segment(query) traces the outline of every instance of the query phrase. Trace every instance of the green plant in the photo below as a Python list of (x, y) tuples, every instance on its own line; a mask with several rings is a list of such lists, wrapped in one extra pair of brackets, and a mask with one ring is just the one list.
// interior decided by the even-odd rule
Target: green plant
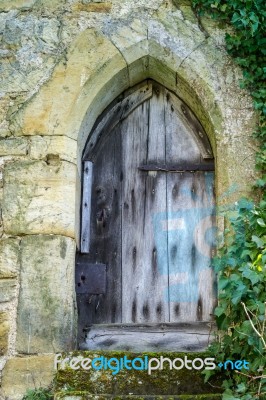
[(48, 388), (40, 388), (36, 389), (28, 389), (26, 393), (23, 397), (22, 400), (51, 400), (53, 399), (53, 395), (50, 389)]
[[(230, 229), (226, 231), (227, 236), (225, 244), (214, 261), (215, 270), (219, 275), (219, 305), (215, 311), (216, 318), (219, 331), (219, 341), (213, 344), (212, 349), (217, 355), (219, 361), (245, 359), (250, 362), (250, 370), (243, 372), (224, 371), (227, 379), (222, 383), (225, 390), (222, 400), (250, 400), (266, 398), (266, 335), (265, 331), (266, 319), (266, 201), (261, 201), (257, 206), (246, 200), (242, 199), (230, 220)], [(243, 71), (243, 77), (240, 86), (249, 90), (253, 98), (255, 108), (259, 115), (258, 129), (254, 133), (260, 144), (256, 162), (257, 169), (261, 172), (261, 177), (255, 182), (260, 194), (266, 185), (266, 85), (266, 4), (264, 0), (193, 0), (193, 4), (199, 16), (207, 13), (214, 18), (231, 24), (235, 30), (233, 34), (226, 34), (225, 40), (228, 53), (232, 56)], [(263, 198), (266, 200), (266, 191)]]
[(265, 0), (193, 0), (193, 5), (200, 16), (207, 13), (214, 18), (227, 22), (234, 27), (234, 33), (231, 35), (227, 33), (225, 38), (228, 53), (233, 57), (236, 63), (242, 67), (243, 73), (243, 79), (240, 83), (241, 87), (246, 88), (250, 91), (254, 101), (254, 108), (259, 112), (259, 121), (258, 128), (255, 134), (260, 141), (260, 150), (257, 156), (257, 168), (262, 172), (262, 176), (256, 184), (262, 188), (266, 186), (266, 175), (265, 173), (266, 165), (266, 83), (266, 5)]
[(262, 201), (258, 206), (242, 198), (237, 205), (233, 213), (229, 219), (231, 226), (227, 231), (226, 245), (221, 250), (219, 256), (214, 259), (214, 267), (219, 276), (219, 305), (215, 311), (216, 318), (220, 339), (211, 347), (219, 362), (223, 362), (229, 359), (233, 361), (240, 359), (249, 361), (249, 371), (224, 371), (226, 378), (223, 384), (225, 390), (224, 400), (252, 400), (266, 398), (266, 329), (266, 247), (266, 202)]

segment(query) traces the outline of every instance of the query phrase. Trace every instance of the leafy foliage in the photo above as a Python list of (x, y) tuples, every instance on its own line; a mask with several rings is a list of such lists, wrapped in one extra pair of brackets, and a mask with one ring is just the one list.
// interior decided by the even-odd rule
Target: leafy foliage
[[(261, 171), (265, 172), (266, 166), (266, 86), (266, 4), (265, 0), (193, 0), (193, 4), (200, 16), (206, 12), (214, 18), (233, 24), (234, 30), (234, 35), (226, 34), (226, 44), (228, 53), (235, 59), (236, 63), (242, 67), (243, 71), (243, 79), (240, 83), (241, 87), (246, 88), (250, 91), (254, 101), (254, 108), (259, 112), (259, 126), (256, 135), (261, 141), (261, 148), (257, 158), (257, 166)], [(258, 183), (259, 187), (265, 187), (266, 183), (265, 173)]]
[(50, 389), (40, 388), (38, 389), (33, 389), (35, 390), (29, 389), (28, 389), (26, 394), (23, 396), (22, 400), (51, 400), (53, 399), (53, 395)]
[[(220, 334), (220, 340), (213, 344), (212, 349), (217, 356), (218, 361), (245, 359), (250, 362), (249, 371), (242, 371), (238, 373), (231, 371), (224, 371), (227, 378), (223, 384), (225, 391), (222, 400), (249, 400), (266, 398), (266, 331), (266, 227), (266, 201), (262, 201), (256, 205), (242, 198), (230, 219), (230, 228), (227, 232), (226, 242), (219, 254), (214, 261), (214, 267), (219, 276), (219, 305), (215, 311), (216, 319)], [(256, 183), (257, 188), (262, 189), (266, 186), (266, 42), (266, 5), (265, 0), (193, 0), (193, 4), (199, 15), (207, 13), (214, 18), (231, 24), (234, 29), (234, 33), (225, 37), (228, 52), (243, 70), (243, 78), (240, 83), (241, 87), (249, 90), (254, 100), (254, 107), (259, 115), (258, 130), (254, 133), (260, 142), (260, 149), (257, 155), (257, 169), (261, 171), (261, 177)]]
[[(238, 204), (233, 214), (230, 218), (231, 227), (226, 245), (221, 251), (219, 257), (214, 258), (214, 267), (219, 276), (219, 305), (215, 311), (218, 329), (222, 332), (222, 340), (214, 344), (212, 350), (216, 356), (218, 361), (235, 360), (241, 359), (249, 362), (249, 371), (244, 371), (249, 377), (226, 370), (227, 379), (224, 384), (228, 396), (223, 398), (242, 399), (256, 399), (258, 392), (258, 384), (262, 384), (259, 391), (266, 392), (266, 379), (253, 379), (262, 375), (266, 368), (265, 346), (266, 336), (265, 328), (266, 306), (266, 247), (266, 202), (262, 201), (257, 207), (247, 200), (242, 199)], [(232, 385), (238, 393), (237, 398), (232, 395)], [(247, 316), (243, 304), (245, 305), (251, 320)], [(263, 337), (261, 339), (251, 324)]]

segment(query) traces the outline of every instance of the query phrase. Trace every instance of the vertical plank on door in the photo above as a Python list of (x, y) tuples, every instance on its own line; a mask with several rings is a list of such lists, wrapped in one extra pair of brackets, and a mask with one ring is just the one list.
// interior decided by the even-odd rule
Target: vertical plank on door
[(168, 286), (168, 266), (164, 258), (167, 254), (167, 233), (161, 238), (156, 237), (156, 217), (165, 215), (166, 205), (166, 178), (164, 173), (148, 173), (138, 170), (139, 166), (154, 161), (165, 163), (165, 138), (163, 98), (163, 91), (158, 90), (150, 101), (137, 108), (122, 124), (123, 166), (124, 180), (123, 178), (122, 213), (123, 217), (122, 234), (122, 321), (126, 323), (162, 322), (169, 321)]
[[(167, 202), (168, 224), (168, 249), (169, 271), (170, 322), (183, 321), (210, 321), (215, 296), (213, 292), (214, 278), (210, 265), (211, 259), (211, 246), (205, 241), (213, 239), (214, 232), (211, 230), (214, 224), (213, 211), (213, 177), (212, 173), (199, 172), (195, 173), (185, 172), (187, 173), (167, 173)], [(166, 163), (171, 165), (182, 161), (200, 163), (201, 159), (201, 152), (190, 128), (178, 114), (173, 104), (173, 94), (166, 93), (167, 100), (165, 110), (166, 140)]]
[(102, 263), (107, 265), (107, 287), (105, 295), (91, 295), (89, 301), (89, 306), (90, 312), (89, 323), (116, 323), (121, 322), (121, 294), (122, 290), (121, 285), (121, 137), (120, 128), (118, 125), (113, 132), (108, 133), (109, 136), (97, 153), (94, 164), (94, 172), (92, 190), (91, 223), (91, 242), (90, 261), (93, 263)]
[(215, 200), (214, 179), (214, 172), (198, 172), (194, 175), (200, 185), (200, 189), (202, 200), (202, 204), (201, 214), (198, 219), (199, 221), (194, 230), (194, 241), (199, 255), (198, 259), (199, 283), (198, 281), (199, 298), (201, 301), (201, 305), (198, 301), (197, 316), (197, 320), (204, 320), (202, 321), (212, 320), (214, 316), (213, 312), (217, 302), (216, 283), (216, 277), (213, 269), (211, 266), (211, 259), (214, 255), (215, 250), (216, 232)]
[(170, 312), (170, 322), (189, 321), (208, 321), (212, 319), (211, 315), (213, 310), (213, 306), (215, 297), (214, 292), (214, 275), (212, 269), (210, 268), (213, 245), (210, 243), (213, 239), (214, 233), (212, 229), (214, 227), (213, 204), (212, 200), (206, 196), (205, 189), (205, 172), (191, 173), (187, 172), (182, 174), (169, 174), (167, 179), (168, 205), (168, 246), (169, 268)]

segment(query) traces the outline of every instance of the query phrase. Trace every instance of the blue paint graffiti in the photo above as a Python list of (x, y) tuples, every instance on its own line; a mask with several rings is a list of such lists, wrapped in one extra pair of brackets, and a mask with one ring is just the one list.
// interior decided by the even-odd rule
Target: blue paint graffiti
[[(172, 283), (165, 290), (164, 297), (166, 302), (197, 302), (199, 297), (199, 281), (201, 272), (211, 268), (211, 259), (213, 251), (216, 247), (217, 231), (215, 224), (215, 217), (217, 213), (217, 209), (213, 203), (213, 174), (205, 174), (205, 191), (206, 195), (204, 204), (194, 194), (189, 187), (184, 186), (180, 191), (181, 196), (188, 199), (187, 204), (192, 204), (191, 208), (181, 208), (174, 211), (170, 210), (154, 214), (152, 219), (153, 223), (154, 234), (157, 251), (157, 263), (160, 275), (169, 275), (170, 281), (176, 283)], [(222, 195), (223, 198), (231, 194), (237, 189), (236, 185)], [(196, 234), (200, 228), (201, 236)], [(186, 244), (191, 242), (191, 247)]]

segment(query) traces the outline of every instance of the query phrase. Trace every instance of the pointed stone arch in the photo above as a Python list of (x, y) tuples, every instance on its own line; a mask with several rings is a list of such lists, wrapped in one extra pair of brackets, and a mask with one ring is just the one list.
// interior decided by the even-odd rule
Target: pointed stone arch
[[(173, 29), (168, 35), (181, 45), (174, 47), (160, 42), (159, 33), (152, 35), (150, 39), (136, 36), (125, 45), (118, 42), (120, 38), (112, 39), (94, 29), (86, 29), (74, 40), (67, 54), (67, 61), (62, 61), (57, 65), (51, 78), (25, 107), (18, 112), (13, 121), (13, 130), (16, 134), (50, 136), (60, 139), (61, 146), (67, 153), (69, 147), (76, 148), (77, 158), (71, 159), (80, 168), (81, 154), (90, 131), (97, 118), (109, 104), (125, 90), (147, 78), (153, 79), (178, 95), (192, 110), (200, 121), (207, 133), (216, 157), (217, 181), (217, 192), (219, 197), (230, 185), (240, 183), (242, 192), (248, 189), (249, 175), (248, 170), (244, 164), (238, 166), (237, 175), (235, 172), (236, 168), (231, 164), (235, 146), (242, 146), (244, 155), (253, 162), (252, 152), (246, 146), (255, 121), (254, 114), (251, 110), (251, 100), (238, 86), (239, 71), (232, 63), (222, 47), (218, 48), (212, 39), (197, 38), (196, 45), (190, 43), (188, 55), (184, 55), (184, 48), (187, 38)], [(238, 99), (242, 96), (243, 101), (239, 110)], [(165, 21), (155, 21), (153, 25), (164, 24)], [(239, 138), (239, 130), (242, 136), (241, 142)]]
[[(228, 199), (222, 196), (233, 184), (235, 192), (228, 200), (233, 201), (241, 194), (250, 192), (250, 183), (254, 169), (254, 151), (251, 147), (250, 136), (256, 124), (256, 119), (250, 97), (238, 87), (239, 71), (233, 64), (223, 48), (200, 32), (199, 27), (193, 28), (197, 33), (197, 40), (188, 39), (188, 30), (182, 30), (178, 24), (169, 26), (166, 16), (160, 15), (149, 22), (149, 35), (130, 34), (124, 41), (120, 30), (114, 37), (94, 29), (86, 29), (73, 40), (65, 58), (58, 63), (50, 79), (43, 85), (38, 93), (12, 117), (13, 134), (27, 136), (32, 150), (35, 143), (44, 143), (40, 158), (36, 161), (19, 161), (14, 174), (12, 168), (6, 168), (3, 216), (6, 233), (14, 235), (37, 235), (42, 234), (66, 236), (75, 239), (79, 244), (81, 181), (81, 155), (88, 136), (98, 116), (125, 90), (146, 79), (151, 78), (173, 92), (188, 105), (202, 125), (209, 138), (215, 156), (216, 184), (216, 192), (218, 204)], [(34, 186), (30, 177), (39, 170), (39, 184)], [(13, 192), (13, 187), (20, 191), (19, 207)], [(23, 327), (18, 327), (18, 337), (24, 336)], [(69, 293), (69, 304), (73, 303), (73, 294)], [(71, 304), (69, 314), (71, 320), (74, 310)], [(53, 279), (61, 280), (59, 276), (55, 270)], [(74, 274), (74, 261), (70, 269), (70, 273)], [(52, 190), (46, 190), (48, 180)], [(125, 24), (121, 29), (127, 31)], [(45, 203), (45, 219), (43, 205)]]

